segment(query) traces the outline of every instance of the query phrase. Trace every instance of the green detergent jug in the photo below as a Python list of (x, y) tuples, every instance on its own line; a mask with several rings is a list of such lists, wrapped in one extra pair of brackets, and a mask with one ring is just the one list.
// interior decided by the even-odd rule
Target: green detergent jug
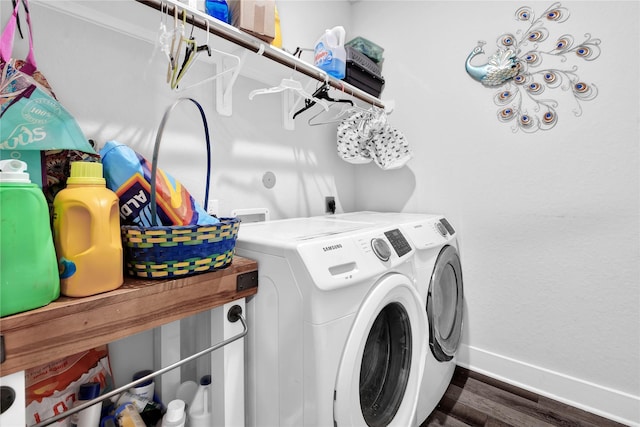
[(48, 206), (42, 191), (36, 184), (31, 183), (25, 162), (13, 159), (0, 161), (0, 317), (44, 306), (58, 298), (60, 291), (59, 273), (50, 223)]

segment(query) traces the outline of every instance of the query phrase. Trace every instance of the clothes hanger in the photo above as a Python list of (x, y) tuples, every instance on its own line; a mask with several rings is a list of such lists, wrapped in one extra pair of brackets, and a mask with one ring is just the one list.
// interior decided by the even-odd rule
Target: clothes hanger
[(206, 31), (207, 37), (206, 44), (202, 46), (198, 46), (193, 58), (194, 60), (196, 53), (206, 50), (209, 56), (215, 53), (223, 58), (218, 63), (220, 67), (224, 67), (224, 59), (227, 58), (232, 59), (235, 63), (227, 68), (211, 76), (185, 87), (177, 86), (174, 88), (179, 92), (187, 90), (218, 78), (224, 74), (236, 72), (240, 68), (242, 61), (239, 56), (216, 49), (209, 45), (210, 32), (209, 29), (209, 21), (207, 20), (207, 27)]
[[(169, 66), (171, 66), (172, 56), (172, 51), (171, 43), (173, 39), (175, 32), (175, 27), (173, 31), (169, 31), (167, 26), (168, 16), (169, 11), (168, 6), (163, 0), (161, 6), (160, 21), (160, 25), (156, 42), (157, 43), (156, 47), (159, 45), (161, 51), (166, 57), (169, 62)], [(155, 49), (154, 52), (155, 55)]]
[(185, 51), (183, 60), (180, 68), (176, 67), (172, 75), (171, 85), (171, 89), (176, 89), (180, 80), (183, 78), (187, 71), (190, 67), (198, 51), (197, 41), (192, 37), (182, 40), (185, 45)]
[(353, 106), (353, 101), (346, 99), (335, 99), (329, 96), (329, 92), (330, 88), (329, 83), (325, 81), (320, 88), (319, 88), (312, 94), (312, 98), (305, 100), (305, 106), (301, 109), (296, 112), (293, 116), (294, 120), (299, 114), (314, 106), (317, 102), (317, 100), (325, 100), (334, 103), (347, 103)]
[[(282, 93), (283, 123), (284, 128), (290, 130), (294, 130), (293, 112), (301, 100), (313, 100), (313, 95), (309, 93), (305, 90), (300, 82), (291, 78), (283, 78), (279, 85), (269, 88), (258, 89), (254, 90), (249, 93), (249, 99), (252, 100), (255, 96), (259, 95), (277, 93)], [(325, 100), (316, 100), (316, 102), (326, 110), (330, 107)]]
[(174, 72), (174, 79), (172, 79), (171, 88), (176, 89), (179, 83), (185, 75), (199, 53), (205, 51), (208, 53), (208, 57), (212, 55), (212, 50), (209, 45), (209, 22), (207, 19), (207, 42), (203, 45), (199, 46), (193, 35), (194, 24), (192, 24), (191, 33), (188, 39), (184, 39), (184, 43), (186, 43), (185, 54), (183, 62), (181, 67), (177, 74)]
[(301, 83), (298, 81), (291, 78), (283, 78), (278, 86), (275, 86), (270, 88), (258, 89), (254, 90), (249, 93), (249, 99), (251, 100), (257, 95), (276, 93), (281, 92), (286, 90), (290, 90), (297, 93), (302, 97), (306, 99), (312, 98), (313, 96), (305, 91)]
[(177, 66), (185, 30), (186, 15), (183, 9), (183, 22), (181, 25), (178, 16), (178, 8), (174, 5), (174, 28), (169, 55), (170, 57), (170, 61), (167, 73), (167, 83), (172, 84), (173, 81), (177, 72)]
[[(363, 112), (363, 119), (368, 118), (371, 113), (371, 110), (360, 107), (356, 105), (342, 105), (339, 111), (332, 116), (327, 117), (326, 111), (320, 110), (316, 114), (309, 118), (308, 123), (311, 126), (316, 126), (340, 122), (357, 112)], [(341, 104), (335, 103), (337, 104), (332, 104), (329, 111), (335, 110), (334, 106)]]
[[(314, 100), (313, 94), (310, 94), (305, 90), (300, 82), (291, 78), (283, 78), (278, 86), (273, 86), (275, 87), (254, 90), (249, 93), (249, 99), (252, 100), (257, 95), (268, 94), (289, 91), (299, 95), (298, 99), (292, 107), (291, 113), (301, 99), (305, 99), (305, 103), (308, 102), (319, 103), (325, 110), (329, 110), (329, 106), (325, 100)], [(291, 118), (295, 118), (295, 114), (294, 116)]]

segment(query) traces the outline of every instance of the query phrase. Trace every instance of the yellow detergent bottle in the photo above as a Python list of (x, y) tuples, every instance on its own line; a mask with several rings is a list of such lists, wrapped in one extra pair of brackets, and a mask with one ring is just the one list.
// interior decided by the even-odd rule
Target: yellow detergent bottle
[(273, 6), (275, 7), (275, 35), (274, 39), (271, 43), (271, 45), (278, 48), (282, 48), (282, 40), (281, 27), (280, 18), (278, 12), (277, 7)]
[(123, 255), (120, 231), (119, 208), (118, 198), (114, 192), (106, 188), (106, 182), (103, 177), (102, 164), (93, 162), (72, 162), (70, 176), (67, 181), (67, 186), (57, 194), (54, 200), (54, 216), (53, 221), (54, 239), (60, 273), (60, 290), (63, 295), (74, 297), (83, 297), (113, 290), (121, 286), (123, 282)]

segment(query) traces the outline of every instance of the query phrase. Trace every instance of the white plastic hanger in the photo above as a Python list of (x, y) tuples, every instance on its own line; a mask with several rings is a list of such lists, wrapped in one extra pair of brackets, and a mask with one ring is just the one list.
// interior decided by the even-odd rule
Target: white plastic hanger
[[(161, 4), (161, 14), (160, 25), (157, 38), (155, 47), (160, 49), (160, 51), (164, 54), (168, 61), (172, 61), (171, 52), (171, 43), (174, 37), (175, 30), (169, 31), (167, 26), (168, 18), (167, 16), (169, 13), (168, 5), (163, 1)], [(154, 55), (156, 51), (154, 48)]]
[(291, 90), (297, 92), (304, 98), (308, 99), (312, 99), (312, 95), (306, 92), (300, 82), (296, 80), (289, 78), (283, 78), (278, 86), (268, 88), (253, 90), (249, 95), (249, 99), (252, 100), (254, 96), (259, 95), (265, 94), (278, 93), (287, 90)]
[(282, 101), (283, 113), (283, 125), (286, 130), (294, 130), (294, 125), (293, 114), (301, 100), (308, 99), (313, 100), (324, 108), (325, 112), (330, 108), (326, 101), (315, 98), (305, 90), (300, 82), (291, 78), (283, 78), (278, 86), (250, 91), (249, 98), (251, 100), (257, 95), (269, 94), (282, 92), (283, 102)]
[[(174, 4), (173, 23), (172, 31), (168, 29), (165, 15), (168, 15), (168, 6), (164, 6), (164, 1), (161, 5), (161, 20), (158, 41), (155, 48), (159, 46), (166, 58), (168, 63), (166, 81), (175, 92), (182, 92), (211, 81), (215, 79), (216, 103), (216, 111), (223, 116), (232, 116), (232, 88), (239, 74), (246, 55), (246, 50), (239, 56), (216, 49), (210, 46), (210, 21), (206, 19), (206, 40), (205, 44), (199, 44), (193, 36), (193, 26), (191, 31), (191, 35), (187, 37), (186, 30), (187, 10), (181, 9), (181, 17), (178, 5)], [(211, 76), (186, 85), (184, 79), (186, 74), (201, 52), (206, 50), (215, 65), (215, 74)]]

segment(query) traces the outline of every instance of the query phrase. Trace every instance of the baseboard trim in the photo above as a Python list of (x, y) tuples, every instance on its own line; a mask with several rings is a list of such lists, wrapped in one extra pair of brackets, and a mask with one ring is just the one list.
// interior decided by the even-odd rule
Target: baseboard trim
[(615, 421), (634, 427), (640, 427), (640, 396), (636, 396), (579, 379), (484, 350), (466, 345), (462, 345), (457, 355), (457, 364), (463, 367), (524, 389)]

